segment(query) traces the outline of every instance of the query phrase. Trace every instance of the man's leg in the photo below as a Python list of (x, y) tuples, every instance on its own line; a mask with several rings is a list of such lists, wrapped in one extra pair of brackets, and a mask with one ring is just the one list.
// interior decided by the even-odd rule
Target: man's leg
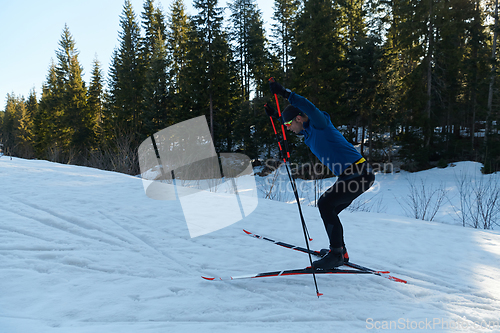
[(322, 195), (318, 201), (318, 207), (326, 229), (330, 242), (330, 248), (337, 248), (344, 247), (343, 232), (343, 228), (338, 215), (342, 210), (349, 206), (352, 202), (354, 200), (369, 188), (374, 183), (374, 175), (368, 174), (346, 181), (339, 180), (329, 189)]

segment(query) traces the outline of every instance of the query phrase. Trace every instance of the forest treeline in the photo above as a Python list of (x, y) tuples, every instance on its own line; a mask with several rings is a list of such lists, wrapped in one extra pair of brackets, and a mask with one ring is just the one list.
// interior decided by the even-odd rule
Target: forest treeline
[[(391, 162), (396, 158), (404, 162), (407, 169), (416, 170), (457, 160), (474, 160), (484, 163), (486, 173), (498, 169), (500, 165), (499, 109), (497, 45), (498, 23), (498, 0), (275, 0), (271, 31), (265, 31), (262, 14), (254, 0), (231, 0), (225, 9), (217, 0), (193, 0), (196, 15), (188, 15), (183, 0), (176, 0), (166, 11), (153, 0), (145, 0), (140, 15), (136, 14), (129, 0), (125, 0), (120, 18), (119, 43), (112, 55), (112, 62), (106, 75), (98, 59), (93, 61), (90, 82), (84, 82), (76, 44), (68, 25), (64, 27), (40, 94), (33, 89), (27, 96), (8, 94), (4, 111), (0, 113), (0, 141), (5, 152), (15, 156), (91, 166), (134, 174), (138, 173), (137, 148), (145, 138), (168, 126), (201, 115), (206, 115), (217, 151), (240, 151), (254, 159), (272, 156), (275, 151), (274, 134), (262, 106), (273, 101), (267, 81), (272, 76), (283, 85), (304, 96), (331, 115), (333, 123), (355, 144), (360, 144), (367, 158), (375, 162)], [(308, 162), (313, 156), (292, 136), (292, 147), (296, 161)]]

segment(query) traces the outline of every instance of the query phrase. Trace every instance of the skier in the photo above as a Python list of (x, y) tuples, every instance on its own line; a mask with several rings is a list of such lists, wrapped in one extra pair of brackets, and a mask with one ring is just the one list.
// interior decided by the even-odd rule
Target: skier
[[(363, 157), (343, 136), (334, 126), (327, 112), (321, 111), (307, 99), (297, 94), (292, 92), (273, 80), (270, 84), (270, 91), (287, 99), (291, 104), (283, 111), (281, 120), (286, 126), (288, 130), (304, 136), (304, 142), (319, 160), (333, 172), (338, 178), (335, 184), (319, 197), (317, 204), (331, 245), (322, 258), (313, 262), (313, 268), (327, 269), (339, 267), (349, 260), (343, 237), (343, 228), (338, 214), (352, 203), (352, 201), (370, 188), (374, 182), (375, 176), (370, 166)], [(266, 113), (270, 116), (278, 116), (275, 110), (266, 104)]]

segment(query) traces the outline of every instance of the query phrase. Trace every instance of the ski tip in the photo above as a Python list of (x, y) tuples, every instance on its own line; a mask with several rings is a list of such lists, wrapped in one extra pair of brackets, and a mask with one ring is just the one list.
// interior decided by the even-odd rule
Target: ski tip
[(203, 279), (211, 281), (215, 280), (215, 278), (213, 277), (206, 277), (202, 276)]
[(402, 283), (407, 284), (407, 281), (393, 276), (391, 275), (386, 275), (390, 273), (389, 271), (375, 271), (374, 274), (383, 274), (383, 276), (390, 280)]
[(320, 296), (323, 296), (323, 293), (318, 292), (317, 295), (318, 299)]
[(393, 277), (395, 276), (390, 276), (389, 279), (394, 281), (402, 283), (407, 284), (407, 281), (399, 278)]
[(243, 230), (245, 233), (251, 235), (249, 234), (253, 234), (252, 233), (244, 229)]

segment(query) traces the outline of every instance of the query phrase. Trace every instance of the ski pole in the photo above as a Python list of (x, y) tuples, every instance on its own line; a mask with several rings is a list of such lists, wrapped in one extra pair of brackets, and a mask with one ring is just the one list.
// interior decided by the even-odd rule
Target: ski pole
[[(271, 123), (275, 134), (280, 152), (280, 154), (285, 164), (287, 163), (287, 160), (283, 151), (283, 150), (280, 139), (273, 120), (272, 116), (270, 116)], [(265, 107), (269, 106), (268, 105), (266, 102)]]
[[(273, 127), (281, 154), (285, 164), (285, 166), (291, 155), (289, 151), (285, 128), (283, 122), (281, 122), (281, 127), (285, 148), (284, 152), (275, 126), (272, 117), (270, 117), (271, 122)], [(281, 113), (277, 94), (274, 94), (275, 99), (279, 118), (281, 119)], [(297, 192), (296, 183), (294, 179), (289, 175), (290, 180), (292, 188), (295, 194)], [(304, 224), (305, 233), (307, 238), (312, 242), (307, 226)], [(269, 80), (271, 82), (276, 82), (272, 76)], [(298, 194), (295, 196), (298, 198)], [(300, 202), (299, 205), (300, 207)]]
[[(286, 159), (285, 163), (290, 159), (290, 155), (288, 147), (288, 143), (287, 141), (285, 128), (283, 122), (281, 122), (281, 128), (284, 141), (285, 145), (285, 153)], [(277, 94), (274, 94), (275, 99), (278, 113), (279, 118), (281, 119), (281, 113), (279, 105), (278, 98)], [(268, 80), (271, 82), (275, 82), (274, 78), (272, 77)], [(273, 122), (273, 126), (274, 128), (274, 123), (271, 117), (271, 121)], [(276, 134), (276, 129), (274, 129)], [(280, 144), (280, 148), (281, 150), (281, 146)]]
[[(288, 165), (287, 161), (289, 160), (290, 156), (287, 143), (284, 125), (282, 121), (282, 125), (281, 123), (282, 132), (285, 144), (285, 153), (281, 146), (276, 128), (273, 120), (271, 116), (270, 118), (280, 149), (280, 151), (284, 160), (287, 173), (292, 186), (292, 187), (297, 204), (302, 226), (306, 244), (307, 249), (310, 253), (309, 238), (307, 228), (305, 221), (300, 203), (300, 199), (298, 193), (295, 181), (291, 175)], [(318, 299), (322, 295), (324, 295), (319, 292), (315, 273), (313, 272), (313, 278)], [(274, 94), (278, 111), (278, 114), (281, 119), (281, 114), (279, 106), (278, 98), (277, 94)], [(312, 257), (309, 252), (309, 260), (312, 268)], [(269, 80), (271, 82), (276, 82), (272, 76)]]

